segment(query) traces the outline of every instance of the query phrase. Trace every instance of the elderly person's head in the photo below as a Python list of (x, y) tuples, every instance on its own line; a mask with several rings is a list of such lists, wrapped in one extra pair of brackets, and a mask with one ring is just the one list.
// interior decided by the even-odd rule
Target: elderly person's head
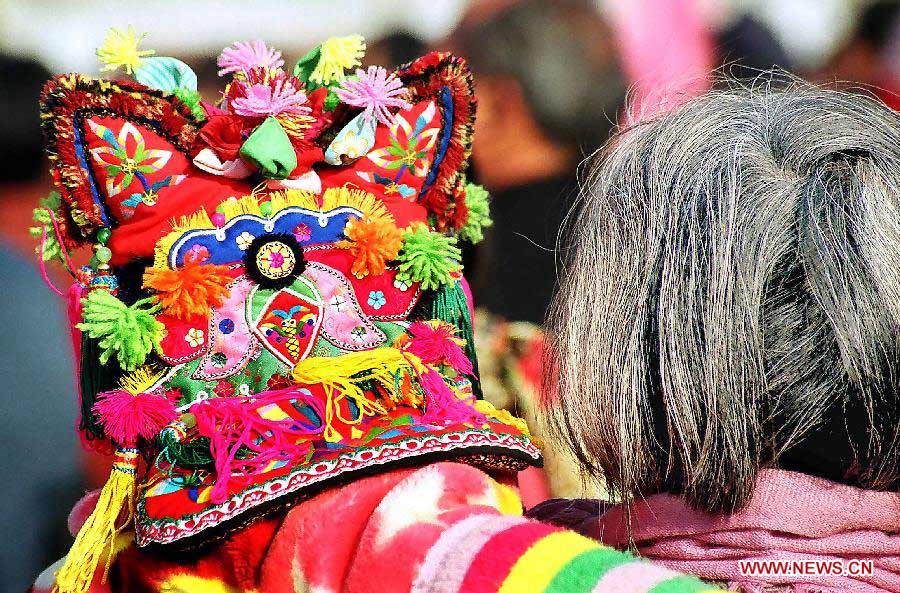
[(561, 246), (567, 266), (549, 324), (555, 340), (553, 381), (563, 401), (559, 426), (577, 456), (591, 472), (604, 477), (613, 494), (626, 499), (656, 492), (676, 492), (697, 508), (730, 512), (746, 504), (761, 468), (788, 469), (870, 489), (900, 490), (900, 115), (871, 98), (791, 83), (776, 85), (770, 81), (708, 94), (661, 118), (619, 133), (596, 158), (585, 181), (583, 194)]

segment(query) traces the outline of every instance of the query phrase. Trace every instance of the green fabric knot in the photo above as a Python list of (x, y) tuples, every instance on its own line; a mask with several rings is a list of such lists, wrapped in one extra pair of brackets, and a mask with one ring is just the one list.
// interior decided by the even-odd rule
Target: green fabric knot
[(263, 176), (272, 179), (286, 179), (297, 166), (297, 157), (290, 139), (276, 118), (269, 117), (255, 129), (241, 147), (240, 154), (245, 160), (255, 165), (260, 171)]

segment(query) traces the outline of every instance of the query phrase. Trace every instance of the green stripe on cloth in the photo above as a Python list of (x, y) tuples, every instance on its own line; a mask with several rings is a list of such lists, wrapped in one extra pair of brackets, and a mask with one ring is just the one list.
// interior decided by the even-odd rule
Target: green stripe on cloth
[(696, 577), (688, 575), (680, 575), (660, 583), (651, 589), (648, 593), (696, 593), (708, 591), (712, 592), (718, 590), (715, 586), (705, 583)]
[(543, 593), (590, 593), (600, 579), (606, 572), (619, 565), (634, 561), (634, 558), (609, 547), (603, 547), (587, 551), (574, 558), (565, 565), (545, 589)]

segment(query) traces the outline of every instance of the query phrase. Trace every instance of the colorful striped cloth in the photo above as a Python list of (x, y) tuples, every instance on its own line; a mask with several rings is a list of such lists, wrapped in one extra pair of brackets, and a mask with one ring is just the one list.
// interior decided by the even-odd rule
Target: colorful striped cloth
[[(517, 491), (470, 466), (453, 463), (438, 463), (423, 468), (396, 471), (359, 480), (341, 488), (333, 488), (294, 507), (283, 519), (258, 521), (202, 555), (193, 554), (176, 560), (129, 547), (118, 555), (106, 585), (97, 580), (90, 593), (133, 593), (153, 591), (164, 593), (516, 593), (695, 593), (716, 591), (711, 585), (608, 547), (570, 531), (524, 518)], [(34, 593), (49, 593), (53, 578), (51, 573), (38, 580)]]

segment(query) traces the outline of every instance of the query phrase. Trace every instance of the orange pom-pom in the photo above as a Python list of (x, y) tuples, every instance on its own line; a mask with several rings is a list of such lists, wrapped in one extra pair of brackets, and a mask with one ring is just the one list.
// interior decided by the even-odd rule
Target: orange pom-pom
[(213, 307), (221, 306), (228, 294), (227, 286), (232, 280), (227, 266), (202, 264), (195, 260), (187, 259), (183, 266), (175, 270), (151, 268), (144, 274), (144, 287), (155, 290), (165, 313), (184, 320), (196, 315), (208, 315)]
[(391, 219), (375, 219), (368, 218), (351, 220), (344, 229), (344, 233), (348, 240), (337, 242), (338, 247), (350, 249), (355, 258), (350, 271), (358, 278), (362, 278), (369, 274), (378, 275), (385, 271), (387, 262), (396, 259), (402, 245), (403, 234)]

